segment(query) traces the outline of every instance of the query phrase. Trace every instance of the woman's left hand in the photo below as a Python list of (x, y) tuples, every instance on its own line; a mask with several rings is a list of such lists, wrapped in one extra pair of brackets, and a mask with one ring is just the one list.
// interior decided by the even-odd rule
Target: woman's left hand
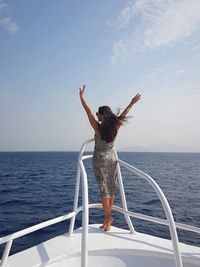
[(134, 104), (140, 100), (141, 96), (139, 93), (138, 94), (134, 96), (131, 102), (133, 103), (131, 104)]
[(87, 85), (83, 85), (83, 87), (78, 89), (81, 90), (79, 92), (81, 97), (82, 96), (83, 96), (86, 86)]

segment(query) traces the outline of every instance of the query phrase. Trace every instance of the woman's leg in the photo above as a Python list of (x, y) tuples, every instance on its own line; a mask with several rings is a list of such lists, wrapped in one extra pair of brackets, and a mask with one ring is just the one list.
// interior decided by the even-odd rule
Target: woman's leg
[(111, 198), (102, 198), (102, 203), (104, 211), (104, 223), (102, 227), (104, 230), (105, 231), (109, 231), (111, 227), (111, 224), (113, 220), (112, 215), (111, 217), (112, 206), (114, 202), (114, 198), (113, 197)]
[(114, 203), (115, 198), (113, 197), (112, 196), (109, 200), (110, 212), (112, 211), (112, 207)]
[(106, 219), (110, 214), (110, 209), (109, 198), (104, 197), (103, 199), (102, 197), (102, 201), (101, 199), (104, 213), (104, 222), (101, 228), (103, 228), (103, 230), (106, 226)]

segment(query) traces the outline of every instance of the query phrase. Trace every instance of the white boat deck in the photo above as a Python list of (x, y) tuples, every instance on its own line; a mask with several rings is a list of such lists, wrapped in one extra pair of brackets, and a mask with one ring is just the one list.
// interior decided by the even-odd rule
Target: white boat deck
[[(99, 228), (100, 224), (89, 225), (88, 248), (89, 255), (88, 262), (89, 267), (98, 267), (102, 266), (109, 267), (170, 267), (175, 266), (174, 255), (172, 247), (172, 241), (137, 232), (136, 234), (130, 234), (128, 230), (112, 227), (110, 232), (105, 232)], [(56, 237), (38, 245), (11, 256), (8, 259), (8, 267), (41, 267), (45, 266), (58, 267), (76, 267), (81, 266), (81, 228), (74, 231), (74, 235), (70, 238), (67, 234)], [(180, 243), (179, 244), (184, 267), (193, 267), (200, 266), (200, 248)]]

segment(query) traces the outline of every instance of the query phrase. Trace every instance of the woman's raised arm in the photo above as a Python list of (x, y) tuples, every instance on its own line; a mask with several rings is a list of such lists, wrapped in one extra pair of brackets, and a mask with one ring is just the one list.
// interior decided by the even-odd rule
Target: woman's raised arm
[(89, 121), (91, 125), (94, 130), (98, 130), (99, 123), (98, 122), (94, 117), (90, 108), (86, 102), (84, 98), (84, 93), (86, 85), (82, 85), (84, 86), (81, 88), (79, 88), (79, 92), (80, 98), (82, 105), (85, 110), (88, 117)]
[(138, 94), (134, 96), (129, 104), (120, 115), (119, 117), (125, 117), (131, 109), (135, 103), (136, 103), (140, 100), (141, 96), (139, 93)]

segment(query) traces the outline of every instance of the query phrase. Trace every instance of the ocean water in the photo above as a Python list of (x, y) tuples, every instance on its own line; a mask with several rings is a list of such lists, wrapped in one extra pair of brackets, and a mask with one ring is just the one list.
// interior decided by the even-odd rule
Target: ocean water
[[(78, 152), (0, 152), (0, 237), (4, 236), (33, 225), (64, 214), (72, 211), (78, 155)], [(120, 152), (119, 158), (131, 164), (152, 176), (160, 186), (167, 198), (172, 209), (175, 221), (184, 223), (200, 227), (200, 154), (196, 153), (146, 153)], [(129, 210), (161, 218), (165, 218), (164, 212), (158, 199), (150, 185), (143, 179), (122, 168), (122, 173), (127, 201)], [(12, 254), (37, 244), (60, 234), (67, 233), (69, 226), (69, 221), (66, 221), (43, 229), (18, 239), (13, 242), (11, 253)], [(169, 238), (169, 231), (167, 227), (137, 219), (132, 219), (133, 223), (136, 230), (165, 238)], [(99, 193), (92, 170), (91, 160), (86, 160), (85, 165), (88, 173), (89, 193), (89, 199), (90, 203), (99, 202)], [(188, 244), (200, 246), (200, 235), (190, 232), (182, 231), (178, 231), (179, 240)], [(103, 219), (103, 214), (101, 209), (90, 209), (90, 223), (102, 223)], [(116, 212), (113, 212), (114, 220), (113, 225), (128, 229), (124, 216)], [(78, 214), (76, 222), (76, 228), (81, 226), (81, 214)], [(116, 203), (121, 206), (121, 201), (118, 196)], [(0, 254), (1, 256), (4, 246), (0, 245)]]

